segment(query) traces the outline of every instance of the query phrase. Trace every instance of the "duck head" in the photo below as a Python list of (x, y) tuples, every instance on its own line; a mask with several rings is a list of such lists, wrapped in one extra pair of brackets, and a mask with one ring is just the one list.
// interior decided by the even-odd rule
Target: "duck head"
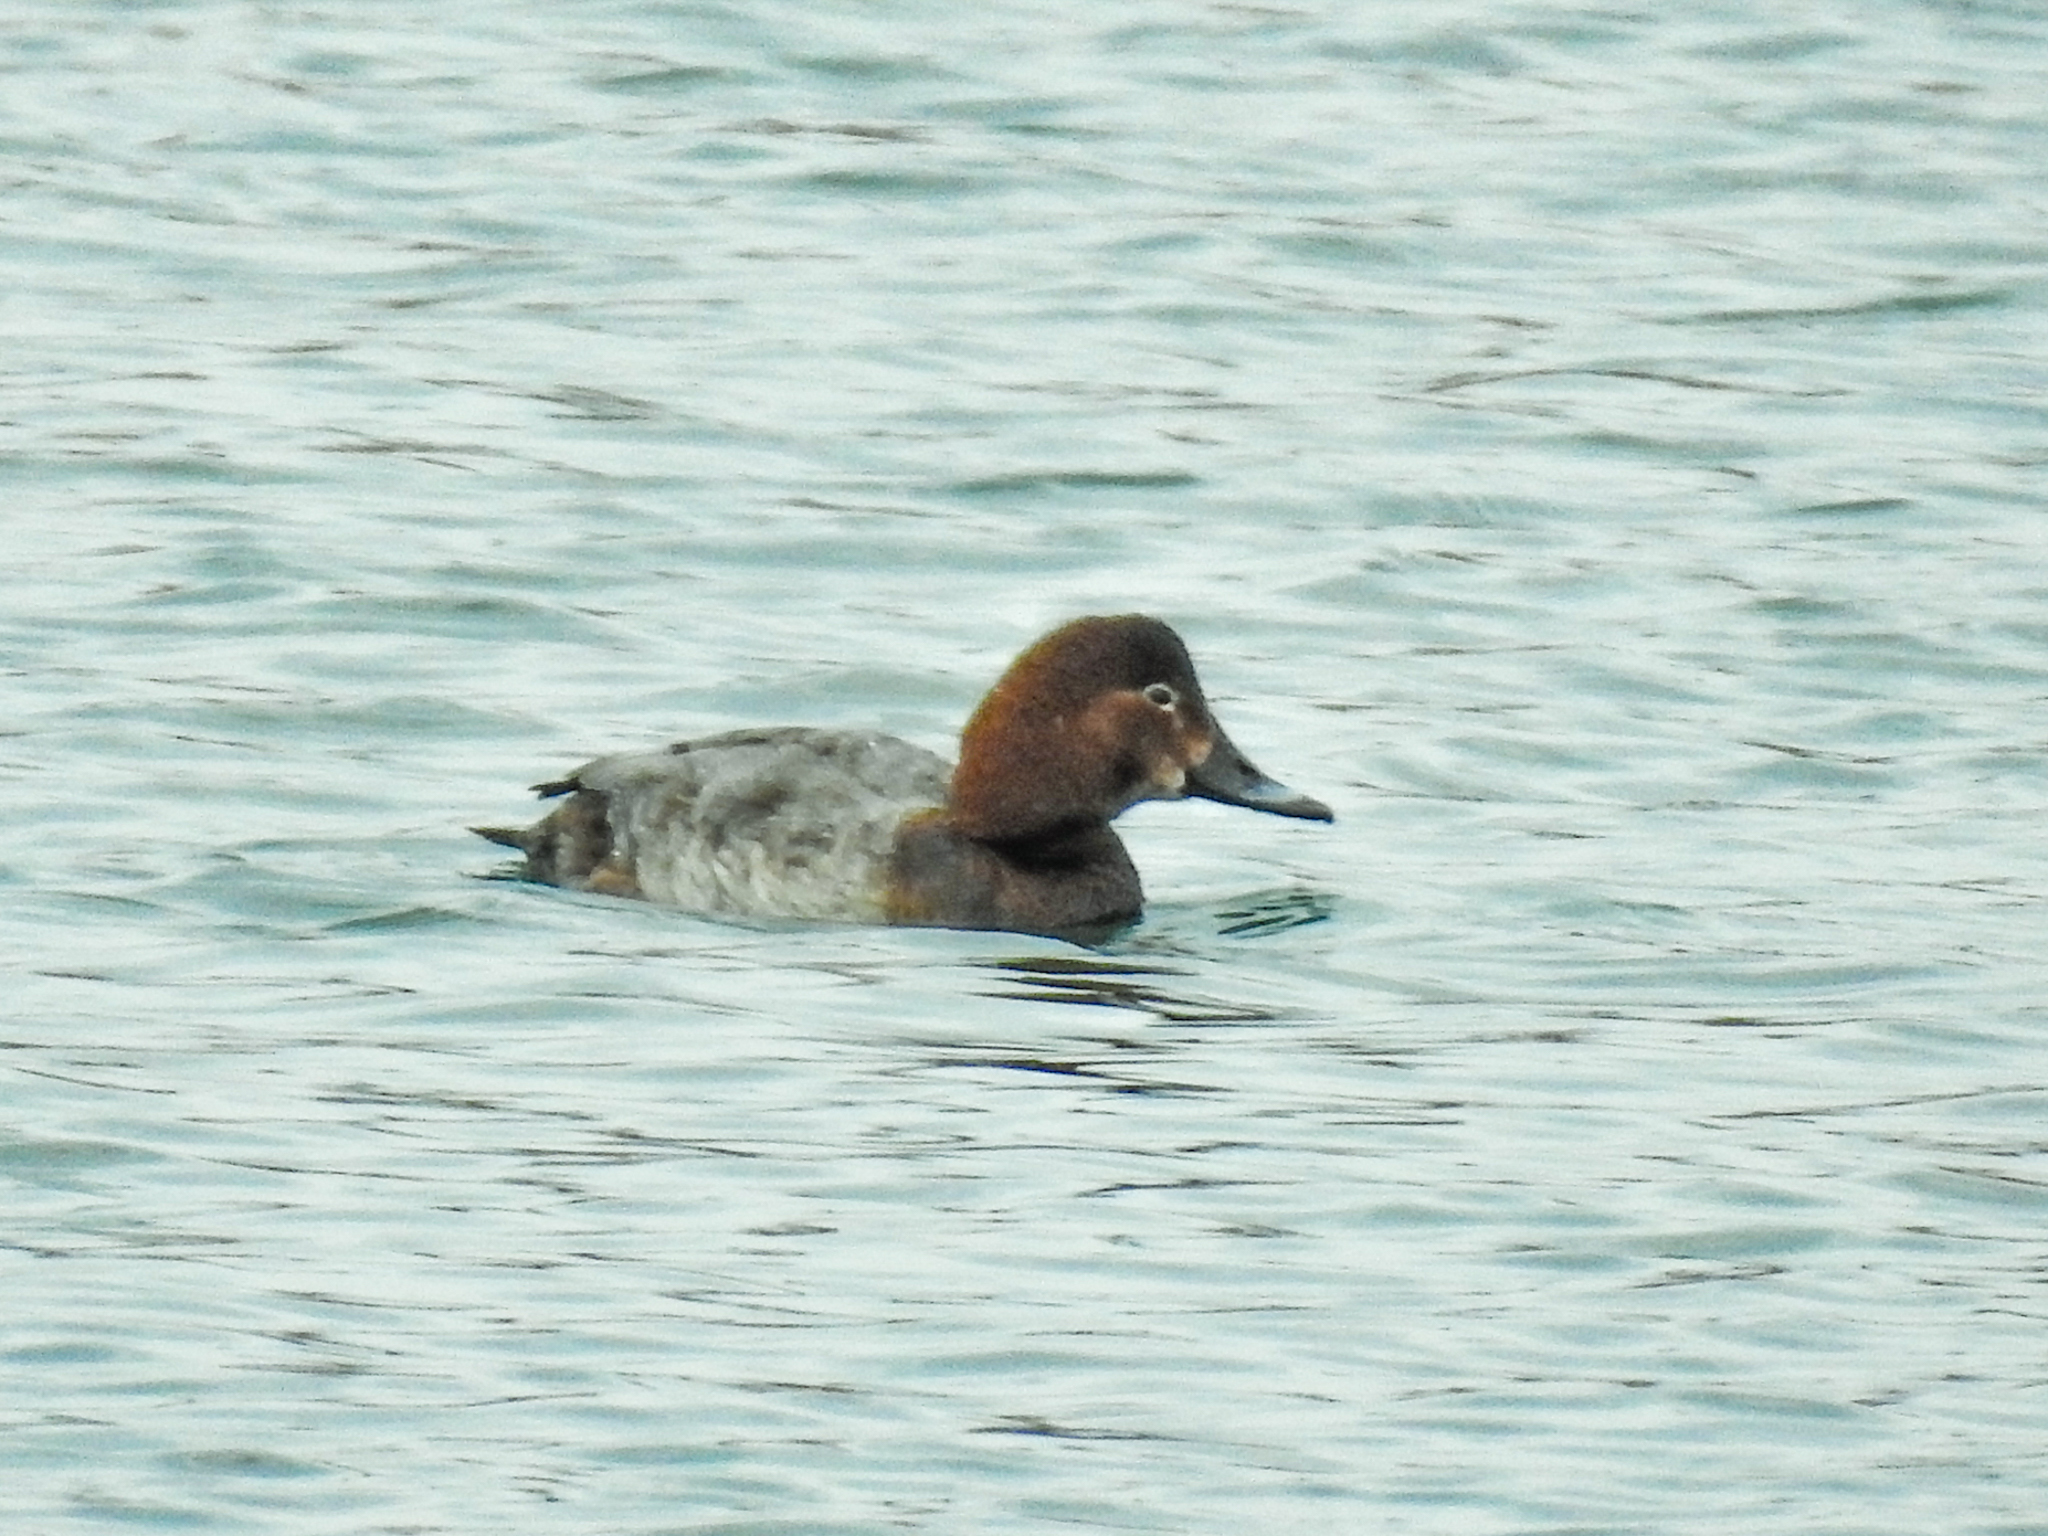
[(1209, 710), (1183, 642), (1169, 626), (1146, 616), (1081, 618), (1051, 632), (1024, 651), (983, 700), (964, 729), (949, 802), (952, 823), (963, 835), (991, 844), (1046, 842), (1105, 823), (1138, 801), (1192, 796), (1301, 819), (1331, 821), (1329, 807), (1266, 777), (1232, 744)]

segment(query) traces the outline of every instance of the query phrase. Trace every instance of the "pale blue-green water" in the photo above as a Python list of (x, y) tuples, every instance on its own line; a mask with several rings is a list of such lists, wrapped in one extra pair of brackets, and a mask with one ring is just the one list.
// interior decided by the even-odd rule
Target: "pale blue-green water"
[[(2048, 13), (2033, 3), (1375, 6), (786, 4), (17, 1), (0, 22), (0, 446), (9, 544), (1, 601), (0, 1470), (9, 1532), (564, 1533), (2048, 1533), (2048, 829)], [(1137, 608), (1180, 626), (1238, 743), (1340, 816), (1321, 828), (1199, 805), (1141, 807), (1126, 820), (1153, 913), (1103, 952), (1001, 935), (733, 926), (507, 883), (464, 825), (525, 815), (524, 787), (594, 753), (748, 724), (875, 724), (940, 749), (1011, 653), (1057, 619)]]

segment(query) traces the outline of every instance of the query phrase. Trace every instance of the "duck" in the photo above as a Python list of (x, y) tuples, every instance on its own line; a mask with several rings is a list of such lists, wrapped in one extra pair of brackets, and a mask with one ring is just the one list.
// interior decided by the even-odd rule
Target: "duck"
[(1182, 638), (1158, 618), (1135, 614), (1076, 618), (1031, 643), (1011, 664), (966, 721), (956, 762), (881, 732), (790, 726), (733, 730), (656, 749), (603, 756), (533, 790), (560, 803), (530, 827), (473, 827), (480, 836), (523, 855), (514, 878), (736, 919), (795, 919), (1015, 932), (1087, 941), (1112, 934), (1139, 919), (1145, 902), (1139, 873), (1111, 821), (1140, 801), (1199, 798), (1288, 818), (1332, 822), (1331, 808), (1266, 776), (1231, 742), (1209, 708)]

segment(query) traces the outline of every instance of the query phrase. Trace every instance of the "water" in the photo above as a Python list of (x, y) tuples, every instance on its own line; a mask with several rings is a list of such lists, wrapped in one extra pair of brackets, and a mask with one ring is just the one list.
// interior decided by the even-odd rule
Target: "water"
[[(2040, 997), (2048, 634), (2041, 484), (2048, 444), (2048, 16), (2030, 4), (1403, 7), (187, 4), (18, 3), (0, 27), (4, 745), (0, 1462), (14, 1529), (347, 1532), (2048, 1532), (2048, 1062)], [(524, 786), (598, 752), (752, 723), (879, 725), (939, 749), (1014, 650), (1062, 617), (1137, 608), (1181, 627), (1231, 734), (1267, 769), (1336, 806), (1331, 828), (1188, 804), (1126, 818), (1152, 912), (1104, 951), (1001, 935), (732, 926), (506, 883), (465, 824), (520, 816)]]

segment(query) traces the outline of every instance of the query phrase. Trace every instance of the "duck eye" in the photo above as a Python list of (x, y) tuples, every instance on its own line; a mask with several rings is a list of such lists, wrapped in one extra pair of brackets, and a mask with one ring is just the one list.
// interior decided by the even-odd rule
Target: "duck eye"
[(1178, 696), (1174, 689), (1163, 683), (1155, 683), (1143, 689), (1143, 695), (1148, 701), (1162, 709), (1171, 709), (1178, 703)]

